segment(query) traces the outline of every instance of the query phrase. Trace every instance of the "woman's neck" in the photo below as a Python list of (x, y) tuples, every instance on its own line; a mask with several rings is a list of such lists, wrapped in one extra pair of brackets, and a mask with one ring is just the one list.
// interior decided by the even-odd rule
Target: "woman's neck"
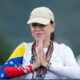
[(46, 41), (48, 40), (44, 41), (43, 42), (43, 48), (48, 48), (50, 44), (50, 40)]
[[(43, 48), (48, 48), (50, 44), (50, 40), (45, 40), (47, 41), (43, 41)], [(35, 45), (38, 46), (38, 44)]]

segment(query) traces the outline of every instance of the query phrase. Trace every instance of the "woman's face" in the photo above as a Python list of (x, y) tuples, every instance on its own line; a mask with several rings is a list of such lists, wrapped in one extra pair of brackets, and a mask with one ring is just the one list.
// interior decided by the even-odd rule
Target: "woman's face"
[(30, 23), (30, 27), (32, 34), (33, 38), (37, 41), (41, 40), (46, 41), (46, 40), (50, 40), (50, 35), (54, 30), (55, 25), (53, 24), (44, 25), (42, 24), (36, 23), (32, 23), (31, 25)]

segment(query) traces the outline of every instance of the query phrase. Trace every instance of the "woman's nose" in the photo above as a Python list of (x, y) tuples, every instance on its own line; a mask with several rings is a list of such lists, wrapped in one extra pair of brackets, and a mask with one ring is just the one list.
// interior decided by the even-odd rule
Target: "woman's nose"
[(40, 30), (41, 29), (39, 25), (37, 25), (36, 28), (36, 30)]

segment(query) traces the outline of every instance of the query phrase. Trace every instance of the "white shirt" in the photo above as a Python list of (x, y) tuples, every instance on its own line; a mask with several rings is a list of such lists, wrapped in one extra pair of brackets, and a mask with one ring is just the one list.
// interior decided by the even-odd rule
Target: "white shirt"
[[(67, 79), (65, 78), (72, 79), (80, 79), (80, 68), (77, 63), (74, 56), (72, 51), (69, 47), (64, 44), (59, 44), (55, 42), (53, 42), (53, 45), (54, 47), (52, 55), (50, 61), (51, 64), (49, 69), (45, 75), (45, 79)], [(26, 48), (27, 46), (26, 52), (23, 59), (23, 63), (22, 66), (25, 66), (30, 64), (30, 62), (32, 54), (32, 44), (34, 43), (26, 43)], [(23, 76), (23, 79), (32, 79), (32, 77), (33, 73), (31, 72)], [(45, 47), (44, 49), (45, 53), (47, 50)]]

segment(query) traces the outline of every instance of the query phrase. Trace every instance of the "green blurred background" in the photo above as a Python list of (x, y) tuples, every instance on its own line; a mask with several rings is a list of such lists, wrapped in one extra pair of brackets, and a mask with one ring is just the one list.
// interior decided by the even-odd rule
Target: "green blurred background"
[(59, 42), (60, 43), (64, 43), (69, 46), (70, 46), (73, 51), (76, 58), (79, 63), (80, 59), (80, 56), (79, 58), (80, 54), (80, 0), (0, 0), (0, 65), (4, 64), (5, 60), (6, 61), (13, 51), (20, 43), (25, 42), (32, 42), (33, 40), (29, 27), (30, 26), (26, 24), (26, 23), (33, 8), (35, 8), (39, 6), (46, 6), (50, 8), (54, 13), (56, 22), (55, 35), (55, 41)]

